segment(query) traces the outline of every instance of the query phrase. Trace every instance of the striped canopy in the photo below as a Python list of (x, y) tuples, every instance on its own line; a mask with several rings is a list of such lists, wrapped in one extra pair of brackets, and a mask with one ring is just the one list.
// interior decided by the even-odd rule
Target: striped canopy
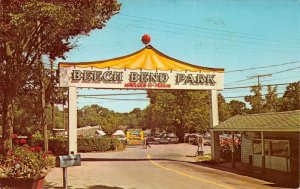
[(223, 73), (225, 69), (219, 68), (211, 68), (198, 66), (186, 63), (182, 61), (175, 59), (164, 54), (154, 48), (150, 44), (144, 48), (136, 52), (129, 55), (107, 60), (90, 62), (68, 62), (60, 63), (60, 67), (68, 67), (75, 66), (79, 68), (84, 68), (93, 67), (102, 69), (106, 68), (121, 69), (129, 69), (136, 70), (134, 69), (153, 70), (161, 70), (166, 71), (170, 70), (179, 71), (205, 72), (219, 72)]

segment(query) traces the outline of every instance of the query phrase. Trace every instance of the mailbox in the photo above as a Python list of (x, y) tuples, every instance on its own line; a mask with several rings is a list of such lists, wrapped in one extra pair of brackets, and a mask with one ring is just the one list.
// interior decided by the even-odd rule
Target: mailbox
[(80, 166), (81, 164), (81, 158), (80, 154), (76, 155), (69, 155), (57, 156), (56, 159), (56, 167), (61, 167), (63, 168), (75, 166)]

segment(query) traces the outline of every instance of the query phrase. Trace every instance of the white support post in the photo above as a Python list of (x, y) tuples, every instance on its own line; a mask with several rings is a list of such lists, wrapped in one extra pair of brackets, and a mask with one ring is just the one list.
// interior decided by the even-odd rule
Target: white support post
[[(211, 94), (210, 119), (210, 128), (212, 128), (218, 125), (219, 125), (218, 105), (218, 91), (216, 90), (211, 90)], [(211, 130), (211, 148), (212, 160), (216, 162), (219, 162), (220, 160), (220, 156), (219, 137), (219, 133)]]
[(234, 131), (232, 131), (232, 150), (231, 148), (232, 152), (232, 168), (235, 168), (235, 144)]
[(68, 133), (69, 149), (69, 153), (70, 155), (72, 151), (75, 154), (77, 154), (77, 89), (76, 87), (70, 86), (69, 89), (69, 100), (68, 104), (69, 114), (69, 122)]
[(265, 146), (264, 133), (265, 132), (261, 131), (261, 145), (262, 153), (261, 151), (262, 161), (262, 169), (264, 173), (265, 170)]
[(219, 125), (219, 121), (218, 108), (218, 91), (216, 90), (211, 90), (211, 103), (210, 112), (211, 116), (210, 123), (211, 128), (215, 127), (215, 126)]

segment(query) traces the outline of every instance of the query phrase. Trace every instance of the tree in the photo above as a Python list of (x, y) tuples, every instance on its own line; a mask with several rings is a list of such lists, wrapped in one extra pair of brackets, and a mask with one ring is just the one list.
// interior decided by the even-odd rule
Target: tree
[(146, 123), (142, 124), (148, 128), (155, 130), (158, 129), (162, 131), (163, 130), (170, 130), (174, 128), (173, 123), (177, 121), (175, 116), (177, 107), (175, 100), (175, 96), (171, 93), (164, 93), (161, 91), (152, 91), (148, 90), (147, 92), (148, 96), (150, 99), (150, 105), (146, 108), (145, 112), (145, 116), (144, 120), (145, 122)]
[(286, 90), (281, 100), (280, 110), (283, 111), (297, 110), (300, 109), (300, 81), (289, 84), (286, 88)]
[(245, 113), (246, 108), (246, 104), (243, 102), (236, 100), (231, 100), (229, 103), (230, 108), (230, 112), (231, 116), (239, 115)]
[(226, 120), (231, 117), (230, 110), (230, 106), (227, 102), (226, 104), (224, 97), (220, 94), (218, 94), (218, 107), (219, 121), (222, 122)]
[(70, 42), (75, 36), (88, 34), (91, 30), (100, 29), (105, 26), (106, 21), (119, 11), (120, 5), (114, 0), (107, 1), (105, 0), (46, 0), (27, 0), (23, 1), (15, 0), (0, 0), (0, 63), (0, 92), (2, 123), (2, 130), (3, 134), (2, 147), (3, 152), (10, 148), (12, 144), (11, 136), (12, 132), (12, 108), (13, 102), (17, 95), (22, 93), (21, 90), (25, 85), (32, 85), (29, 80), (29, 76), (40, 63), (42, 56), (48, 56), (52, 59), (59, 57), (64, 59), (64, 54), (76, 46)]
[(262, 90), (262, 86), (260, 84), (257, 86), (253, 86), (250, 91), (254, 93), (253, 95), (249, 95), (244, 98), (246, 102), (249, 102), (251, 106), (252, 110), (251, 108), (250, 113), (261, 113), (265, 112), (264, 108), (265, 104), (265, 102), (262, 95), (261, 90)]
[(273, 87), (270, 85), (269, 85), (267, 90), (268, 92), (265, 97), (265, 104), (264, 108), (266, 111), (267, 112), (275, 112), (279, 111), (279, 101), (277, 93), (277, 86)]
[(150, 105), (146, 109), (145, 117), (144, 119), (146, 123), (145, 125), (151, 125), (150, 129), (154, 129), (158, 128), (162, 131), (175, 132), (181, 140), (183, 138), (184, 132), (202, 132), (206, 131), (209, 126), (209, 96), (207, 91), (188, 91), (172, 90), (167, 92), (163, 91), (147, 91), (148, 95), (150, 99)]

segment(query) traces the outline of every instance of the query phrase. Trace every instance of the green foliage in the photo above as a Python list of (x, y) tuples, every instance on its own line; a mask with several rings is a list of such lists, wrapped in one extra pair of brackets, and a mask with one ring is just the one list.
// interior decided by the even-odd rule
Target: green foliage
[(277, 87), (268, 86), (268, 90), (267, 88), (268, 93), (267, 93), (264, 98), (261, 92), (263, 90), (261, 85), (253, 87), (252, 86), (251, 92), (255, 93), (253, 95), (249, 95), (245, 97), (245, 101), (250, 103), (251, 107), (251, 108), (248, 113), (260, 113), (269, 112), (288, 111), (300, 109), (300, 105), (299, 101), (300, 97), (300, 82), (296, 82), (288, 85), (284, 94), (282, 98), (278, 98), (277, 91)]
[(31, 146), (40, 146), (42, 141), (43, 141), (43, 134), (39, 131), (37, 131), (33, 134), (32, 135), (30, 140)]
[(142, 119), (144, 115), (144, 111), (143, 111), (139, 108), (134, 108), (130, 113), (126, 113), (117, 115), (118, 116), (120, 116), (120, 124), (128, 126), (128, 128), (141, 128), (143, 123), (142, 120)]
[[(63, 58), (66, 52), (75, 47), (75, 42), (74, 38), (81, 35), (87, 35), (91, 30), (103, 28), (108, 20), (119, 11), (120, 7), (116, 0), (112, 0), (108, 1), (104, 0), (59, 0), (55, 1), (49, 0), (43, 0), (39, 1), (35, 0), (17, 1), (14, 0), (10, 1), (0, 1), (0, 79), (0, 107), (2, 116), (3, 138), (2, 146), (4, 150), (12, 146), (10, 136), (12, 130), (12, 106), (18, 95), (24, 94), (31, 89), (39, 89), (41, 78), (41, 57), (44, 56), (52, 59)], [(20, 117), (24, 116), (24, 111), (19, 111)], [(45, 90), (53, 91), (53, 86), (47, 85), (51, 87)], [(40, 95), (34, 94), (28, 97), (33, 98)], [(37, 111), (40, 109), (31, 109)], [(51, 79), (48, 83), (52, 83)]]
[[(100, 152), (123, 149), (125, 146), (116, 138), (78, 138), (78, 152)], [(59, 155), (63, 155), (68, 154), (68, 140), (65, 138), (51, 138), (53, 139), (49, 139), (49, 150), (54, 154)]]
[(92, 105), (90, 106), (86, 106), (79, 110), (78, 111), (78, 125), (79, 127), (100, 125), (103, 130), (109, 135), (110, 135), (117, 130), (119, 125), (120, 125), (120, 119), (115, 112), (111, 111), (106, 108), (101, 107), (97, 105)]
[(277, 93), (277, 86), (273, 87), (272, 86), (268, 86), (267, 90), (268, 92), (265, 97), (265, 103), (264, 108), (266, 112), (275, 112), (279, 111), (279, 101)]
[(78, 140), (78, 151), (81, 152), (92, 152), (96, 151), (101, 152), (119, 149), (123, 149), (124, 147), (123, 145), (118, 139), (114, 138), (81, 138), (79, 139)]
[(226, 103), (224, 98), (220, 93), (218, 96), (218, 107), (219, 121), (222, 122), (226, 120), (231, 117), (230, 110), (231, 112), (231, 109), (230, 104)]
[(246, 109), (246, 104), (243, 102), (237, 100), (233, 100), (229, 102), (230, 110), (230, 114), (231, 116), (240, 115), (244, 113), (245, 113)]
[[(41, 108), (39, 104), (40, 102), (40, 98), (33, 98), (26, 95), (25, 95), (18, 97), (14, 106), (13, 107), (13, 111), (14, 117), (13, 115), (14, 133), (21, 135), (26, 135), (28, 136), (37, 131), (41, 132), (41, 126), (40, 128), (41, 118)], [(55, 105), (55, 120), (56, 128), (64, 128), (63, 123), (63, 116), (62, 111), (60, 111)], [(51, 106), (49, 105), (47, 106), (46, 115), (46, 120), (48, 124), (48, 128), (50, 128), (53, 126), (51, 125), (52, 119)]]
[(44, 153), (34, 147), (23, 146), (21, 147), (17, 147), (8, 151), (6, 155), (0, 155), (0, 161), (1, 165), (0, 170), (0, 177), (17, 178), (25, 178), (38, 177), (48, 172), (50, 169), (54, 167), (55, 163), (55, 157), (52, 155)]
[(209, 126), (209, 97), (208, 92), (204, 91), (183, 91), (175, 90), (170, 92), (156, 91), (147, 91), (148, 95), (150, 99), (150, 105), (146, 108), (145, 112), (144, 125), (148, 126), (147, 128), (155, 129), (160, 129), (161, 131), (174, 132), (182, 139), (184, 132), (202, 132), (206, 131)]
[(85, 152), (102, 151), (107, 151), (111, 149), (111, 142), (110, 138), (103, 138), (99, 140), (98, 138), (81, 138), (79, 143), (78, 141), (78, 151), (81, 152)]
[(66, 138), (50, 138), (49, 141), (49, 149), (53, 154), (58, 155), (64, 155), (68, 154), (68, 139)]
[(282, 99), (281, 100), (281, 111), (297, 110), (300, 109), (300, 83), (299, 81), (288, 85)]
[(265, 104), (262, 93), (261, 94), (262, 86), (260, 85), (256, 86), (252, 86), (250, 91), (254, 93), (253, 95), (249, 95), (245, 97), (245, 101), (250, 103), (250, 104), (252, 108), (250, 111), (252, 113), (261, 113), (265, 112), (264, 107)]

